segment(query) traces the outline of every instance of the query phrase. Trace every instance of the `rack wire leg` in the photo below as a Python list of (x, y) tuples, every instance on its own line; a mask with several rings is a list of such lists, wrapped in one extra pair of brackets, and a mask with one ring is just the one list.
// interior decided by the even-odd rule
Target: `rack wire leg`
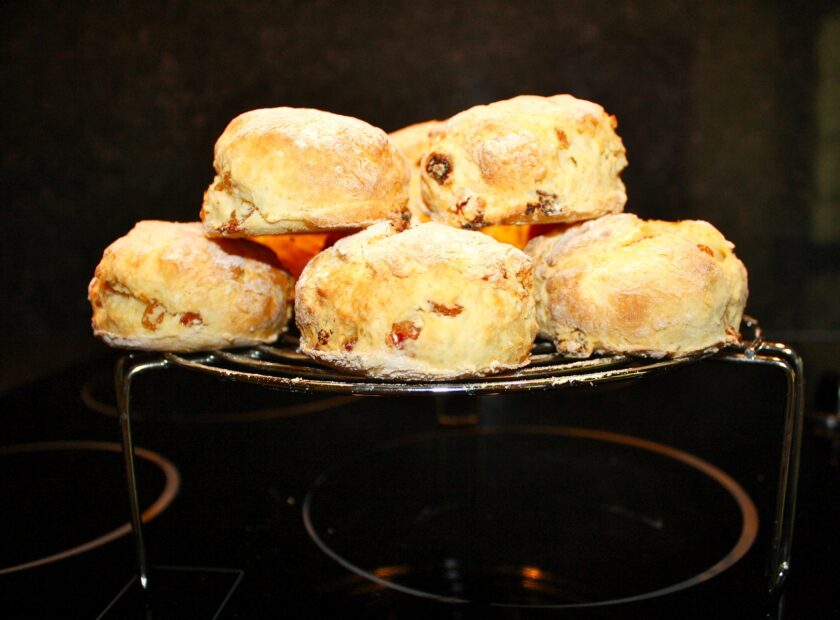
[(782, 464), (780, 472), (780, 487), (787, 491), (780, 495), (777, 511), (781, 522), (774, 535), (774, 546), (776, 550), (776, 572), (771, 575), (771, 592), (778, 592), (786, 580), (790, 567), (791, 550), (800, 462), (801, 445), (804, 423), (804, 369), (802, 360), (795, 351), (783, 344), (777, 343), (764, 343), (759, 350), (760, 354), (777, 357), (782, 362), (788, 381), (787, 408), (788, 413), (785, 430)]
[(787, 388), (785, 419), (777, 496), (776, 517), (773, 527), (772, 548), (768, 578), (768, 591), (771, 596), (779, 596), (789, 573), (800, 460), (801, 443), (804, 423), (804, 369), (802, 360), (796, 352), (786, 345), (772, 342), (762, 342), (742, 352), (733, 352), (714, 358), (722, 361), (775, 366), (785, 373)]
[(166, 360), (158, 360), (150, 362), (138, 362), (130, 356), (124, 356), (118, 360), (115, 370), (115, 385), (122, 440), (122, 444), (130, 506), (131, 523), (140, 585), (144, 591), (149, 592), (150, 583), (149, 566), (143, 531), (143, 521), (139, 498), (135, 462), (135, 452), (131, 418), (132, 411), (131, 402), (131, 389), (133, 378), (146, 370), (166, 367)]

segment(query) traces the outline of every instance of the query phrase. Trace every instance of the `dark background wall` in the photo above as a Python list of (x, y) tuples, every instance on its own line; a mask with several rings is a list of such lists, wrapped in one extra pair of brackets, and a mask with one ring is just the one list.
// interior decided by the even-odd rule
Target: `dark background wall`
[(840, 154), (831, 136), (840, 140), (839, 49), (833, 42), (838, 22), (838, 2), (784, 3), (743, 0), (729, 2), (635, 1), (553, 2), (412, 2), (114, 2), (92, 3), (10, 2), (0, 8), (0, 107), (2, 114), (3, 239), (0, 247), (3, 295), (0, 388), (102, 350), (90, 333), (86, 286), (104, 247), (141, 219), (197, 220), (203, 190), (212, 178), (212, 146), (230, 118), (251, 108), (284, 105), (314, 107), (361, 118), (388, 131), (417, 121), (445, 117), (470, 106), (524, 93), (549, 94), (566, 92), (598, 102), (617, 117), (631, 164), (624, 175), (629, 197), (627, 209), (644, 217), (708, 219), (733, 240), (750, 273), (751, 295), (748, 310), (771, 330), (840, 330), (838, 241)]

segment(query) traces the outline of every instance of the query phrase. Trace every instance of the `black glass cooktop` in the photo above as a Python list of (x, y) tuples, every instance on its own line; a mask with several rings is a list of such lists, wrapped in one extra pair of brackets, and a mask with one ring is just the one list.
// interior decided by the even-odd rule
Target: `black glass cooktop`
[[(774, 370), (704, 362), (654, 377), (598, 388), (435, 401), (430, 397), (390, 398), (295, 396), (168, 369), (138, 379), (136, 437), (141, 500), (146, 514), (153, 597), (146, 609), (137, 581), (112, 384), (112, 357), (4, 396), (0, 469), (3, 545), (0, 591), (12, 617), (125, 617), (316, 618), (538, 618), (765, 617), (778, 615), (778, 602), (766, 595), (782, 436), (785, 384)], [(837, 514), (837, 470), (830, 468), (826, 441), (806, 433), (794, 562), (785, 602), (789, 618), (835, 617), (838, 542), (830, 524)], [(477, 413), (479, 423), (458, 425), (459, 413)], [(435, 413), (442, 407), (452, 414), (441, 427)]]

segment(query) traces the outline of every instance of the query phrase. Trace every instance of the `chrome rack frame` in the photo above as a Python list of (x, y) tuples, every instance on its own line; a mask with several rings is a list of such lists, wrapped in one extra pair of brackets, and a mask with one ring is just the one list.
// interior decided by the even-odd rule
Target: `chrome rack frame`
[(787, 345), (763, 341), (761, 328), (753, 318), (744, 317), (744, 331), (752, 337), (743, 344), (716, 352), (704, 352), (682, 357), (651, 359), (620, 355), (571, 360), (558, 354), (549, 342), (537, 342), (534, 346), (530, 363), (521, 369), (491, 376), (439, 382), (381, 380), (347, 374), (320, 365), (298, 351), (298, 339), (284, 334), (275, 345), (240, 350), (190, 354), (130, 354), (118, 359), (115, 372), (115, 383), (138, 574), (140, 586), (147, 594), (153, 587), (143, 530), (144, 517), (139, 503), (132, 424), (132, 384), (137, 377), (150, 371), (178, 367), (228, 380), (256, 384), (288, 392), (392, 396), (425, 394), (435, 396), (454, 394), (478, 395), (559, 389), (584, 386), (594, 387), (604, 383), (640, 378), (703, 360), (732, 363), (765, 365), (782, 369), (786, 378), (785, 424), (771, 559), (768, 571), (768, 594), (778, 593), (789, 571), (804, 408), (804, 378), (801, 358)]

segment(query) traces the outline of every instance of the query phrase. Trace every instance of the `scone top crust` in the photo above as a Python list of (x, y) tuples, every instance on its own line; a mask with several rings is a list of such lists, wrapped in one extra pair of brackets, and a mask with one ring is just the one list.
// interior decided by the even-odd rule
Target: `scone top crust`
[(681, 356), (738, 342), (740, 324), (748, 293), (746, 268), (733, 253), (733, 244), (710, 224), (703, 221), (645, 221), (632, 214), (614, 214), (573, 226), (562, 232), (533, 239), (524, 250), (535, 260), (535, 294), (540, 335), (554, 340), (558, 350), (571, 356), (584, 357), (594, 353), (628, 353), (654, 357)]
[(532, 285), (532, 262), (522, 251), (484, 235), (428, 222), (396, 234), (392, 224), (381, 223), (342, 240), (313, 259), (301, 275), (296, 290), (296, 318), (301, 334), (301, 349), (315, 359), (346, 370), (376, 377), (413, 380), (453, 378), (491, 373), (526, 365), (536, 331)]
[(290, 275), (278, 267), (273, 255), (269, 250), (249, 241), (205, 238), (201, 223), (177, 223), (157, 221), (142, 221), (106, 249), (89, 285), (88, 296), (92, 306), (94, 333), (112, 346), (152, 350), (191, 351), (250, 345), (274, 340), (289, 322), (294, 281)]
[(618, 173), (627, 165), (623, 143), (615, 131), (618, 122), (599, 105), (567, 95), (544, 96), (522, 95), (511, 99), (473, 107), (450, 118), (436, 134), (420, 164), (422, 198), (434, 219), (465, 228), (475, 228), (495, 224), (574, 222), (621, 211), (626, 203), (626, 192)]
[(280, 107), (249, 111), (233, 119), (216, 142), (214, 153), (215, 178), (205, 193), (202, 214), (206, 232), (211, 235), (248, 236), (360, 228), (384, 219), (408, 218), (407, 208), (409, 176), (408, 164), (384, 131), (358, 119), (313, 109)]

